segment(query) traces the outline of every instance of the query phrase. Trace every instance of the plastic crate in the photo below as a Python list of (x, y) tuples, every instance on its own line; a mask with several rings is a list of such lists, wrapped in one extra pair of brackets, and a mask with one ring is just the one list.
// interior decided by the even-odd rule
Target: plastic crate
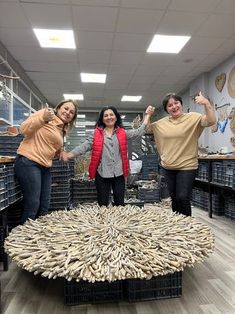
[(126, 280), (125, 294), (125, 298), (130, 302), (141, 301), (145, 300), (162, 299), (180, 297), (182, 294), (182, 272), (175, 272), (175, 273), (162, 276), (153, 277), (153, 278), (149, 280), (141, 279), (134, 279)]
[(160, 188), (155, 188), (151, 189), (139, 188), (138, 193), (138, 197), (141, 201), (150, 202), (160, 202)]
[(196, 178), (197, 178), (204, 181), (208, 181), (209, 179), (209, 162), (205, 161), (199, 161), (197, 173)]
[(76, 282), (75, 280), (69, 281), (64, 280), (64, 303), (67, 305), (77, 305), (87, 303), (112, 302), (116, 302), (123, 299), (123, 281), (106, 282), (99, 282), (91, 283), (84, 281)]

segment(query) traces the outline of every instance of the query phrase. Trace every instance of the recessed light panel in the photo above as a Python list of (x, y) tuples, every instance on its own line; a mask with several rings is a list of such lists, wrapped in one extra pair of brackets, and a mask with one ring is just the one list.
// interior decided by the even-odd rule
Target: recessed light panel
[(137, 102), (141, 100), (142, 96), (133, 96), (123, 95), (121, 99), (121, 101), (122, 101)]
[(188, 36), (177, 36), (161, 35), (155, 34), (157, 35), (154, 35), (153, 39), (149, 46), (147, 50), (147, 52), (152, 53), (179, 53), (181, 50), (189, 40), (192, 37)]
[(80, 100), (84, 100), (84, 98), (83, 94), (63, 94), (63, 96), (65, 99)]
[(80, 73), (81, 77), (81, 81), (83, 82), (90, 83), (105, 83), (106, 81), (106, 76), (108, 75), (104, 74), (90, 73)]
[(34, 32), (39, 42), (41, 47), (46, 48), (58, 48), (75, 49), (76, 47), (75, 45), (74, 34), (72, 30), (62, 30), (42, 29), (33, 29)]

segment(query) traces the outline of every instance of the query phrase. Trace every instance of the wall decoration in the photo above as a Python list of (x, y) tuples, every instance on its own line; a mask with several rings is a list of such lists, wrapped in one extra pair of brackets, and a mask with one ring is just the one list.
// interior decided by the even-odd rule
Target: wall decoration
[(235, 98), (235, 66), (234, 66), (231, 71), (229, 75), (227, 84), (228, 94), (229, 94), (231, 98)]
[(219, 106), (216, 104), (215, 103), (215, 108), (218, 112), (218, 127), (222, 134), (223, 133), (224, 133), (226, 127), (228, 122), (228, 120), (227, 107), (230, 106), (230, 103), (225, 103)]
[(220, 92), (222, 91), (226, 81), (226, 74), (224, 73), (219, 74), (217, 77), (216, 75), (215, 81), (215, 85), (218, 91)]
[(233, 146), (235, 146), (235, 107), (232, 107), (231, 111), (228, 117), (228, 118), (230, 121), (230, 128), (232, 132), (234, 135), (234, 136), (230, 138), (230, 141)]

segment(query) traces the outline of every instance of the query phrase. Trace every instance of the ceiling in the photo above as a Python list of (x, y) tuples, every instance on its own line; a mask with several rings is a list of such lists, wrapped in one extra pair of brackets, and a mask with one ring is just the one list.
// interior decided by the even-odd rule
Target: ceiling
[[(148, 104), (159, 105), (164, 94), (170, 91), (179, 92), (185, 89), (191, 81), (203, 72), (207, 72), (226, 59), (235, 52), (235, 0), (28, 0), (0, 0), (0, 40), (22, 67), (50, 104), (54, 105), (63, 98), (63, 93), (84, 93), (85, 100), (80, 102), (80, 109), (88, 110), (93, 109), (99, 109), (105, 105), (113, 105), (120, 109), (134, 110), (143, 108)], [(74, 29), (77, 50), (40, 48), (39, 44), (31, 28)], [(145, 53), (155, 33), (171, 35), (188, 35), (193, 36), (179, 54), (169, 54)], [(80, 72), (107, 73), (106, 84), (82, 83), (80, 79)], [(142, 100), (137, 103), (120, 101), (123, 94), (128, 95), (143, 95)]]

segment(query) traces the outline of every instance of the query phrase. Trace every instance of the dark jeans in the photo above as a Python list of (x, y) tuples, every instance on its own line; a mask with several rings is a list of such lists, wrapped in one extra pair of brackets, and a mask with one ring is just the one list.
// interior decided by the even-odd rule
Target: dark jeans
[(190, 203), (192, 190), (197, 170), (170, 170), (164, 169), (165, 178), (169, 192), (170, 195), (172, 200), (172, 210), (178, 212), (187, 216), (191, 216), (191, 205)]
[(35, 162), (30, 160), (23, 156), (17, 155), (14, 166), (15, 174), (19, 182), (22, 191), (23, 197), (24, 209), (23, 214), (21, 219), (21, 223), (23, 223), (29, 218), (34, 219), (42, 215), (46, 215), (48, 212), (50, 200), (51, 186), (51, 176), (50, 169), (42, 166)]
[(95, 181), (97, 192), (97, 197), (98, 203), (101, 207), (102, 205), (106, 206), (109, 204), (111, 187), (112, 187), (114, 200), (114, 204), (115, 206), (124, 205), (125, 184), (125, 179), (123, 175), (121, 176), (110, 178), (104, 178), (100, 176), (98, 172), (97, 171)]

